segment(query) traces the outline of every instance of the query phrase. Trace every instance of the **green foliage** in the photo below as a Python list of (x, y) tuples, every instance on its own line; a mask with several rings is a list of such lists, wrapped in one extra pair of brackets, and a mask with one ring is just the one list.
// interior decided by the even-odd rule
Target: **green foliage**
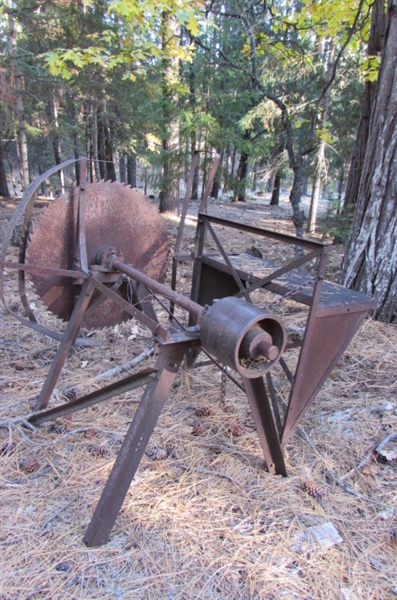
[[(337, 169), (346, 161), (351, 148), (358, 111), (363, 74), (358, 67), (362, 63), (367, 24), (364, 14), (357, 26), (357, 33), (340, 63), (332, 87), (330, 115), (325, 124), (321, 120), (319, 99), (325, 84), (327, 49), (332, 38), (338, 51), (347, 39), (357, 16), (358, 0), (271, 0), (264, 4), (249, 0), (216, 0), (205, 7), (201, 0), (112, 0), (76, 2), (57, 0), (32, 8), (31, 0), (21, 0), (15, 10), (20, 32), (18, 40), (22, 68), (27, 84), (26, 104), (32, 144), (49, 144), (55, 125), (48, 109), (48, 98), (58, 107), (58, 127), (63, 153), (70, 153), (76, 140), (81, 152), (85, 154), (88, 140), (96, 128), (106, 123), (115, 152), (136, 154), (149, 164), (160, 164), (168, 154), (182, 164), (183, 155), (193, 142), (202, 149), (215, 148), (231, 155), (236, 148), (238, 157), (242, 152), (271, 171), (286, 147), (286, 125), (290, 131), (294, 155), (307, 155), (322, 140), (326, 141), (330, 169)], [(370, 59), (363, 67), (364, 76), (375, 78), (376, 62)], [(163, 141), (175, 137), (171, 150), (163, 151)], [(168, 34), (163, 36), (162, 25), (165, 15), (169, 23)], [(253, 75), (253, 56), (256, 71)]]
[(377, 81), (378, 77), (381, 59), (379, 55), (373, 56), (368, 56), (364, 62), (362, 63), (361, 68), (363, 74), (366, 81), (373, 83)]

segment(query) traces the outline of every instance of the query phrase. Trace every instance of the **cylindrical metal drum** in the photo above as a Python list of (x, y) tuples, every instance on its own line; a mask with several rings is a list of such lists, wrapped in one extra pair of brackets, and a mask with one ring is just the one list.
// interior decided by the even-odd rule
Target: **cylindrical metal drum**
[(235, 297), (226, 297), (215, 302), (208, 310), (202, 320), (200, 331), (200, 335), (202, 346), (222, 363), (236, 370), (246, 378), (256, 378), (267, 372), (280, 357), (285, 346), (286, 334), (283, 324), (278, 317), (242, 299)]

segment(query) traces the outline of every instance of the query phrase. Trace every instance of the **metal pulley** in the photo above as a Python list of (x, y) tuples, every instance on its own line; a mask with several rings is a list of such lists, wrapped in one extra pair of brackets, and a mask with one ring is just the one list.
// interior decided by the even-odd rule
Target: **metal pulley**
[(259, 377), (266, 373), (280, 357), (284, 349), (286, 338), (286, 333), (283, 325), (277, 316), (239, 298), (233, 297), (227, 297), (217, 301), (211, 306), (203, 317), (200, 329), (200, 337), (202, 345), (207, 351), (216, 356), (219, 361), (237, 371), (243, 376), (251, 379)]

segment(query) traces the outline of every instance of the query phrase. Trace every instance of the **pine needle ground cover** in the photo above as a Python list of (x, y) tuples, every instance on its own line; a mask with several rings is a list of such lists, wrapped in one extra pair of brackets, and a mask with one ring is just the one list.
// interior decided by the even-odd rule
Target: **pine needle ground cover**
[[(396, 457), (397, 409), (397, 327), (367, 320), (341, 359), (287, 449), (288, 478), (270, 476), (263, 468), (263, 458), (245, 395), (229, 381), (222, 399), (220, 373), (214, 366), (180, 372), (108, 542), (101, 548), (87, 549), (81, 541), (141, 395), (140, 389), (29, 431), (20, 421), (32, 411), (32, 399), (39, 393), (58, 344), (18, 324), (0, 307), (1, 404), (0, 595), (1, 600), (108, 599), (256, 599), (277, 600), (282, 598), (351, 600), (397, 598), (397, 464)], [(152, 343), (148, 332), (133, 320), (114, 328), (88, 332), (97, 345), (90, 348), (76, 348), (70, 355), (51, 402), (65, 402), (65, 396), (99, 388), (104, 382), (97, 376), (140, 355)], [(288, 203), (271, 208), (262, 200), (232, 207), (219, 201), (210, 208), (222, 216), (290, 232)], [(291, 331), (300, 328), (304, 317), (291, 301), (278, 308)], [(331, 257), (330, 278), (338, 272), (341, 256), (336, 248)], [(191, 282), (188, 268), (179, 270), (180, 285), (188, 292)], [(1, 209), (1, 224), (3, 228), (13, 209), (5, 204)], [(188, 219), (187, 247), (194, 242), (194, 222)], [(171, 236), (176, 233), (177, 219), (167, 219)], [(154, 359), (149, 356), (135, 368), (152, 365)], [(387, 448), (375, 451), (386, 437), (389, 441)], [(239, 245), (244, 252), (250, 241), (243, 239)], [(53, 318), (43, 311), (42, 318), (50, 324)], [(238, 244), (231, 233), (230, 246)]]

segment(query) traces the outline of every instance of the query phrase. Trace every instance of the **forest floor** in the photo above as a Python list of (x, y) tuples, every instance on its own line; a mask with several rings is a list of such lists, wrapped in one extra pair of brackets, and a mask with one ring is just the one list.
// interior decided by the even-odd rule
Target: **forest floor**
[[(0, 566), (0, 600), (127, 599), (158, 600), (257, 599), (352, 600), (397, 598), (397, 466), (395, 441), (383, 454), (383, 462), (374, 460), (373, 449), (380, 441), (397, 430), (397, 327), (367, 319), (331, 374), (286, 451), (288, 477), (270, 476), (263, 468), (263, 458), (245, 395), (229, 381), (223, 403), (221, 396), (221, 376), (216, 366), (180, 371), (107, 544), (88, 550), (82, 540), (139, 398), (139, 389), (29, 431), (19, 421), (30, 413), (55, 354), (57, 344), (18, 323), (0, 306), (1, 407), (0, 426)], [(59, 403), (66, 388), (85, 393), (115, 380), (98, 378), (115, 366), (126, 363), (152, 345), (149, 332), (133, 320), (113, 328), (85, 332), (97, 345), (77, 348), (70, 354), (51, 402)], [(209, 213), (293, 234), (288, 203), (284, 200), (279, 207), (270, 207), (266, 197), (239, 204), (210, 201)], [(301, 328), (307, 315), (289, 299), (275, 308), (292, 332)], [(248, 236), (225, 232), (228, 250), (243, 252), (257, 242)], [(193, 248), (197, 204), (190, 208), (182, 250)], [(332, 247), (328, 277), (336, 280), (344, 248)], [(7, 271), (4, 288), (13, 310), (19, 306), (13, 275)], [(184, 263), (178, 271), (178, 288), (189, 294), (192, 274)], [(11, 203), (1, 202), (0, 215), (2, 231), (15, 208)], [(56, 320), (35, 301), (43, 323), (54, 326)], [(167, 216), (171, 242), (176, 235), (178, 218)], [(315, 535), (324, 527), (335, 532), (326, 543)], [(284, 385), (276, 369), (275, 381), (281, 393)], [(149, 357), (135, 369), (152, 365), (154, 359)], [(17, 250), (10, 248), (10, 258), (16, 258)]]

